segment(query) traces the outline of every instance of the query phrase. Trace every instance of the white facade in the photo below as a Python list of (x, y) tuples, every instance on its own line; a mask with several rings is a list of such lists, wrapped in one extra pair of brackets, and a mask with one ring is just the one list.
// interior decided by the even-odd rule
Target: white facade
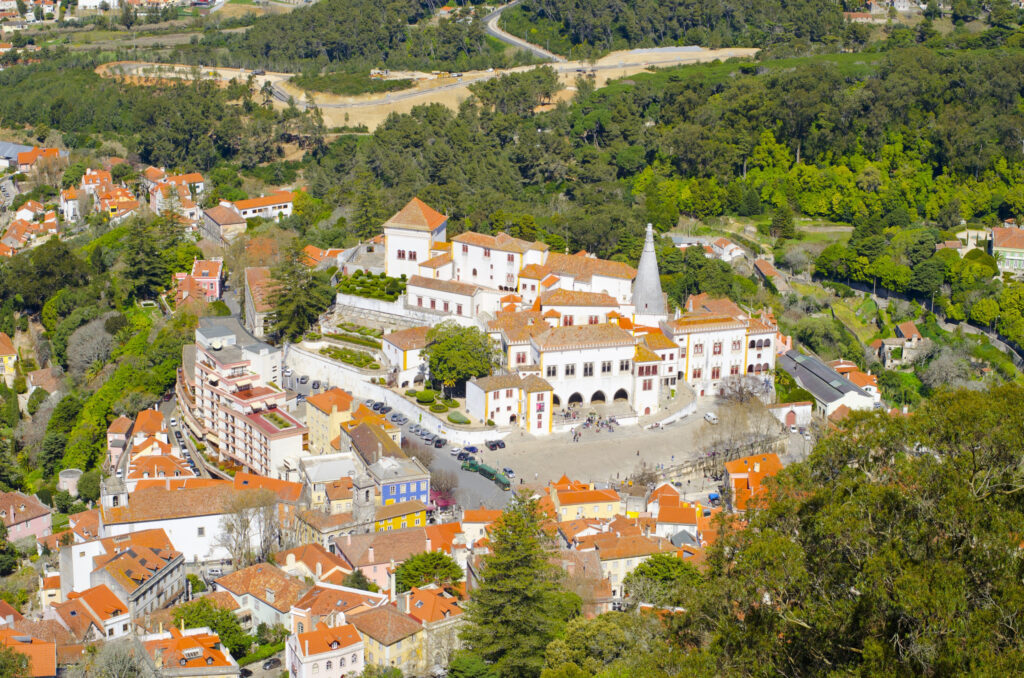
[(493, 421), (498, 425), (517, 424), (531, 434), (546, 435), (552, 431), (552, 388), (546, 381), (535, 376), (529, 376), (523, 379), (513, 373), (468, 381), (466, 385), (466, 404), (469, 415), (482, 422)]
[[(150, 529), (163, 529), (170, 540), (183, 555), (187, 563), (198, 562), (219, 561), (231, 559), (227, 549), (217, 544), (222, 530), (221, 525), (223, 517), (222, 513), (212, 513), (207, 515), (148, 520), (131, 523), (117, 523), (101, 525), (101, 537), (119, 536)], [(257, 546), (255, 533), (252, 546)]]
[(364, 658), (364, 644), (355, 628), (348, 625), (350, 632), (345, 631), (346, 627), (341, 627), (337, 635), (330, 633), (336, 629), (290, 635), (286, 641), (285, 656), (285, 665), (291, 678), (347, 678), (360, 675), (365, 667)]
[(635, 350), (633, 339), (629, 338), (618, 345), (603, 346), (590, 348), (577, 348), (570, 346), (558, 349), (542, 350), (535, 341), (531, 346), (534, 364), (540, 365), (542, 377), (552, 386), (557, 407), (576, 402), (583, 404), (594, 402), (611, 402), (616, 399), (632, 399), (634, 384), (633, 361)]
[(446, 281), (414, 275), (408, 282), (406, 290), (406, 303), (408, 307), (417, 310), (433, 311), (449, 316), (472, 319), (484, 312), (493, 312), (499, 309), (500, 297), (497, 291), (489, 290), (470, 284), (453, 281)]
[(433, 233), (394, 228), (385, 228), (386, 245), (385, 274), (391, 277), (399, 277), (403, 275), (409, 278), (419, 273), (419, 263), (430, 259), (431, 247), (434, 237)]
[(710, 395), (720, 389), (724, 379), (741, 375), (769, 379), (775, 367), (775, 350), (773, 345), (776, 331), (754, 319), (743, 319), (711, 314), (689, 314), (663, 324), (662, 330), (680, 348), (675, 371), (700, 395)]

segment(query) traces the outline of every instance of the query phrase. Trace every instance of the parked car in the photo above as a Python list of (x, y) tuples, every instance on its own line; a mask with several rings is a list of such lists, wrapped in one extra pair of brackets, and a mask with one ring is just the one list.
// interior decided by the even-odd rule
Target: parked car
[(496, 441), (486, 441), (485, 444), (488, 450), (494, 451), (494, 450), (498, 449), (498, 446)]
[(464, 461), (469, 458), (470, 455), (466, 452), (464, 451), (460, 451), (456, 456), (457, 460), (460, 461)]
[(385, 406), (384, 402), (380, 401), (382, 402), (376, 402), (372, 405), (371, 409), (376, 412), (380, 412), (383, 407), (385, 407)]
[(177, 426), (177, 419), (172, 417), (170, 420), (170, 425), (172, 428)]
[(164, 394), (163, 399), (164, 402), (170, 401), (173, 395), (171, 392), (169, 392)]
[(709, 412), (704, 415), (704, 419), (708, 422), (712, 424), (718, 424), (719, 420), (716, 414), (712, 412)]
[(499, 449), (505, 449), (506, 446), (504, 441), (502, 440), (496, 440), (495, 443)]
[(371, 399), (368, 399), (362, 402), (368, 408), (372, 409), (374, 404), (377, 402)]
[(384, 405), (380, 408), (379, 413), (383, 415), (385, 415), (392, 411), (392, 407)]
[(308, 383), (309, 382), (309, 378), (307, 375), (303, 375), (299, 377), (299, 383), (304, 385)]
[(458, 455), (463, 453), (463, 449), (456, 446), (453, 446), (450, 451), (451, 456), (458, 456)]
[(443, 438), (439, 438), (433, 441), (434, 446), (436, 449), (440, 449), (447, 445), (447, 440)]
[(272, 658), (263, 663), (262, 668), (265, 670), (269, 670), (277, 668), (281, 666), (281, 660), (277, 658)]
[(427, 433), (422, 439), (428, 444), (433, 444), (433, 442), (440, 438), (435, 434), (431, 433)]
[(387, 418), (391, 421), (397, 423), (399, 419), (400, 419), (402, 415), (398, 412), (394, 412)]
[(502, 469), (504, 474), (510, 479), (511, 479), (515, 478), (515, 474), (513, 470), (509, 467), (505, 467)]

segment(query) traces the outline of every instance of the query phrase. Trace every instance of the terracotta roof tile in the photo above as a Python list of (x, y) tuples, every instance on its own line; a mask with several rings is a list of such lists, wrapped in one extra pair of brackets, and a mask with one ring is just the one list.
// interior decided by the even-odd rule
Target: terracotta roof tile
[(249, 267), (244, 270), (246, 283), (253, 300), (253, 305), (258, 313), (273, 311), (273, 296), (276, 286), (276, 281), (271, 277), (270, 267)]
[(384, 228), (398, 228), (408, 230), (431, 232), (446, 222), (448, 218), (427, 205), (418, 198), (413, 197), (403, 208), (384, 223)]
[(631, 280), (636, 277), (636, 269), (624, 263), (598, 259), (581, 253), (570, 255), (552, 252), (547, 257), (546, 266), (553, 273), (560, 276), (573, 278), (577, 280), (590, 280), (594, 275)]
[(412, 275), (407, 282), (407, 290), (410, 288), (421, 288), (453, 294), (465, 296), (472, 296), (482, 289), (478, 285), (451, 280), (443, 280), (428, 278), (417, 275)]
[(242, 569), (219, 578), (216, 583), (237, 596), (248, 594), (279, 611), (286, 612), (311, 588), (300, 580), (287, 574), (278, 567), (265, 563), (261, 563)]
[(534, 341), (541, 350), (561, 350), (633, 345), (635, 340), (629, 333), (615, 325), (607, 324), (579, 325), (553, 328), (534, 338)]
[(427, 335), (431, 328), (428, 326), (421, 326), (392, 332), (384, 336), (383, 340), (391, 344), (404, 351), (421, 349), (427, 346)]
[(422, 627), (420, 623), (408, 615), (403, 614), (391, 605), (386, 605), (353, 615), (348, 619), (361, 633), (370, 637), (385, 646), (390, 646), (419, 632)]
[(333, 412), (347, 412), (350, 410), (353, 400), (352, 394), (340, 388), (335, 387), (314, 395), (308, 396), (306, 400), (307, 404), (311, 405), (323, 413), (330, 414)]
[(541, 293), (540, 297), (542, 306), (572, 306), (595, 307), (618, 307), (618, 302), (608, 294), (591, 292), (558, 289)]
[(299, 653), (304, 657), (309, 657), (357, 645), (362, 642), (361, 636), (354, 625), (349, 624), (335, 627), (329, 627), (322, 625), (314, 631), (298, 634), (298, 643)]

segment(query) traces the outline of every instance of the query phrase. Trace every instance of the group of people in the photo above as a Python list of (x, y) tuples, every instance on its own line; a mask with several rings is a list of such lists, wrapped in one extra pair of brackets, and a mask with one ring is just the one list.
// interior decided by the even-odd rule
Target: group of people
[(571, 433), (573, 438), (573, 442), (579, 442), (582, 436), (582, 430), (593, 428), (598, 434), (603, 430), (610, 432), (614, 432), (614, 428), (618, 423), (615, 417), (605, 417), (593, 414), (590, 414), (580, 426), (571, 428)]

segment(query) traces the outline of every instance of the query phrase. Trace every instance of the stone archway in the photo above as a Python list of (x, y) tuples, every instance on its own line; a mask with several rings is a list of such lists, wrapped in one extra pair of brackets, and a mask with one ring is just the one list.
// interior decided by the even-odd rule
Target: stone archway
[(583, 397), (578, 391), (570, 395), (567, 402), (569, 406), (576, 405), (583, 405)]
[(629, 396), (628, 392), (624, 389), (620, 388), (620, 389), (616, 391), (613, 397), (613, 401), (621, 401), (619, 400), (627, 401), (629, 400)]
[(603, 391), (597, 390), (591, 397), (590, 402), (591, 404), (598, 403), (606, 403), (606, 397)]
[(560, 406), (561, 402), (559, 397), (558, 396), (553, 394), (552, 397), (552, 407), (556, 407)]

